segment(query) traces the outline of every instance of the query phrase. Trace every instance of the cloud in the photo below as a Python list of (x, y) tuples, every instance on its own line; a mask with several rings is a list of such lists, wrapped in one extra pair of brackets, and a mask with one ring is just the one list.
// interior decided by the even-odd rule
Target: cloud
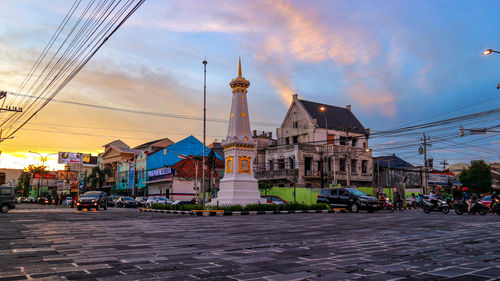
[(396, 94), (392, 92), (380, 89), (376, 89), (370, 88), (365, 85), (361, 84), (350, 86), (349, 91), (349, 96), (366, 111), (373, 113), (378, 113), (384, 116), (389, 117), (394, 116), (396, 112), (395, 98)]

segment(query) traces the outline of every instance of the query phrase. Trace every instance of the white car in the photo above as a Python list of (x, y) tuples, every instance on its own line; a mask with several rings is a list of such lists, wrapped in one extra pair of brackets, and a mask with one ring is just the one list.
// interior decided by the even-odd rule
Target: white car
[(171, 200), (165, 197), (159, 196), (151, 196), (146, 202), (146, 207), (151, 208), (153, 204), (161, 204), (163, 205), (170, 204), (174, 203)]

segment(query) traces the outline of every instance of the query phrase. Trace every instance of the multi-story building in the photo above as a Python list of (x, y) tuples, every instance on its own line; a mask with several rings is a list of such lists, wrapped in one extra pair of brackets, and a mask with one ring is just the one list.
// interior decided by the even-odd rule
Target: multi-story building
[[(373, 168), (371, 151), (368, 144), (370, 131), (363, 126), (353, 113), (350, 105), (344, 108), (298, 99), (297, 95), (293, 95), (293, 100), (283, 121), (281, 127), (277, 129), (277, 135), (276, 146), (269, 135), (256, 136), (257, 142), (261, 141), (257, 147), (258, 155), (254, 164), (256, 178), (282, 186), (288, 186), (325, 187), (328, 183), (333, 184), (367, 186), (371, 185), (373, 176)], [(265, 148), (268, 142), (270, 147)]]

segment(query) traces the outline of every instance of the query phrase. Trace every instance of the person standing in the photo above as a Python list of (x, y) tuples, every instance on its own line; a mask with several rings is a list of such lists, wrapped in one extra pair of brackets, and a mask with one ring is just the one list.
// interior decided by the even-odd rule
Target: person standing
[(463, 189), (462, 195), (462, 199), (465, 204), (467, 204), (468, 208), (468, 212), (470, 215), (472, 203), (469, 195), (466, 191), (467, 191), (467, 189), (465, 186)]

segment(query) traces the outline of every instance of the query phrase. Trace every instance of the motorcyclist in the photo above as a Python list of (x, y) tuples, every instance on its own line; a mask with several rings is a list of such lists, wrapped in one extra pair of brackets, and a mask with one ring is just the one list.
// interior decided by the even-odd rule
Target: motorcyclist
[(434, 190), (431, 190), (430, 194), (429, 195), (429, 200), (430, 202), (434, 207), (437, 206), (438, 201), (436, 196), (434, 192)]
[(493, 191), (491, 196), (491, 200), (490, 207), (492, 210), (493, 208), (497, 203), (498, 205), (498, 200), (500, 200), (496, 192), (497, 191)]
[(470, 215), (472, 204), (471, 199), (467, 192), (466, 193), (467, 189), (468, 188), (463, 188), (462, 197), (463, 202), (466, 204), (467, 204), (468, 208), (468, 212)]

